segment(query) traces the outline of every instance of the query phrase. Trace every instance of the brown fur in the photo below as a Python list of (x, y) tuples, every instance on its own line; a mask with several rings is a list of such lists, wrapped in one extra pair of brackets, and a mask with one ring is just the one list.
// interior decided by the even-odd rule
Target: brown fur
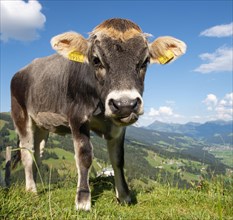
[(116, 40), (126, 41), (134, 37), (139, 35), (143, 35), (142, 31), (139, 26), (132, 22), (128, 20), (122, 19), (109, 19), (96, 27), (93, 31), (92, 34), (95, 35), (105, 35), (112, 38)]
[(113, 28), (121, 32), (125, 32), (131, 29), (134, 29), (138, 31), (138, 32), (142, 32), (142, 31), (139, 26), (132, 22), (132, 21), (125, 19), (116, 18), (112, 19), (109, 19), (105, 21), (96, 27), (95, 30), (98, 29), (102, 29), (107, 28), (105, 29)]

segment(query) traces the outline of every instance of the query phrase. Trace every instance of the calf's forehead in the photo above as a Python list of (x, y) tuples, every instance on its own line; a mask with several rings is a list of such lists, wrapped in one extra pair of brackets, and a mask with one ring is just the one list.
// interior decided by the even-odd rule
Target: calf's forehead
[(146, 35), (142, 31), (140, 27), (136, 24), (126, 19), (122, 19), (116, 18), (114, 19), (110, 19), (105, 21), (96, 27), (90, 34), (90, 39), (94, 48), (94, 52), (99, 52), (99, 56), (103, 55), (116, 58), (116, 56), (131, 56), (136, 57), (146, 48), (148, 48)]
[(93, 36), (97, 36), (95, 37), (100, 38), (103, 36), (108, 36), (113, 39), (117, 40), (126, 41), (131, 38), (135, 37), (135, 36), (140, 34), (143, 35), (142, 31), (139, 26), (132, 22), (128, 20), (124, 19), (110, 19), (105, 21), (99, 25), (93, 30), (91, 34)]
[(129, 58), (133, 61), (137, 61), (141, 59), (144, 59), (144, 57), (148, 56), (149, 53), (148, 44), (144, 37), (140, 36), (136, 36), (125, 41), (117, 40), (107, 36), (105, 36), (100, 39), (95, 41), (93, 47), (93, 51), (94, 55), (98, 55), (102, 57), (102, 58), (111, 59), (116, 59), (122, 57)]

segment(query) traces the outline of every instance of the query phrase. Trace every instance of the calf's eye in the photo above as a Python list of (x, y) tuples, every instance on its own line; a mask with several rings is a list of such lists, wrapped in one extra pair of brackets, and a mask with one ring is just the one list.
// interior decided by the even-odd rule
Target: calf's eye
[(101, 65), (101, 62), (99, 58), (98, 57), (94, 57), (93, 59), (93, 63), (96, 67), (97, 66)]
[(146, 58), (144, 62), (142, 63), (141, 68), (146, 68), (149, 62), (149, 58)]

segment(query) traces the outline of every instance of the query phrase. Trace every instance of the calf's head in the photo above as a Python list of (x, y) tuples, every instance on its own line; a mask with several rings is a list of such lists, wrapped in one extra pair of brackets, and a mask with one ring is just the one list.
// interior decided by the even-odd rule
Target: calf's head
[(144, 87), (144, 79), (148, 63), (166, 64), (174, 60), (185, 53), (186, 47), (185, 43), (172, 37), (161, 37), (150, 43), (147, 38), (148, 34), (143, 33), (139, 26), (129, 20), (123, 19), (109, 19), (96, 27), (90, 34), (88, 40), (76, 32), (67, 32), (54, 37), (51, 41), (52, 46), (55, 50), (66, 58), (80, 62), (87, 62), (93, 70), (97, 81), (98, 93), (105, 108), (105, 115), (113, 120), (116, 125), (128, 125), (137, 121), (139, 115), (143, 114), (143, 102), (142, 95)]

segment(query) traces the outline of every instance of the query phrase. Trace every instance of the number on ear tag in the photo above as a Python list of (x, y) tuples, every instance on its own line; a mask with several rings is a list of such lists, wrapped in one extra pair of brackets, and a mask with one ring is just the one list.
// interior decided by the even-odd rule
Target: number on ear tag
[(72, 53), (71, 51), (68, 55), (68, 59), (73, 61), (83, 63), (85, 59), (85, 56), (82, 54), (78, 52), (74, 51)]

